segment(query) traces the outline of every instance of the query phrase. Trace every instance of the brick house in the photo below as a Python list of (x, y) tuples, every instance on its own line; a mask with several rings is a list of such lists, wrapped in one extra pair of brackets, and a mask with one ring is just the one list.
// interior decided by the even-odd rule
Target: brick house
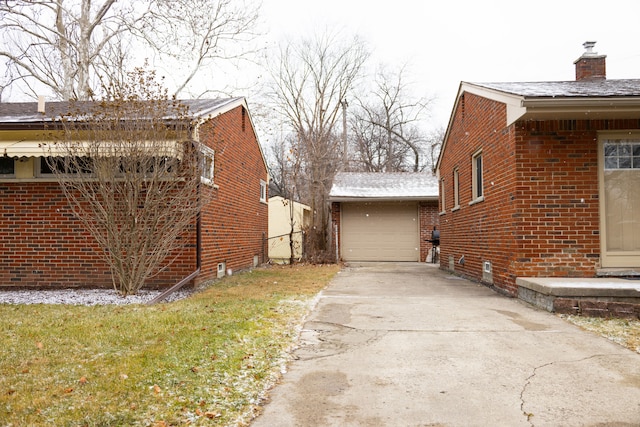
[(562, 81), (513, 83), (461, 83), (436, 167), (440, 186), (441, 268), (493, 285), (511, 295), (518, 294), (517, 278), (538, 277), (594, 278), (601, 276), (627, 276), (640, 274), (640, 107), (640, 80), (606, 80), (605, 56), (593, 52), (594, 42), (586, 42), (584, 54), (576, 61), (576, 81)]
[[(65, 103), (51, 102), (46, 105), (47, 114), (39, 113), (38, 103), (0, 103), (0, 258), (3, 266), (0, 270), (0, 287), (112, 287), (109, 267), (101, 260), (99, 247), (70, 211), (68, 204), (54, 176), (46, 171), (41, 142), (47, 138), (43, 131), (55, 111), (65, 111)], [(200, 220), (187, 231), (186, 243), (177, 260), (147, 283), (147, 287), (168, 287), (188, 277), (190, 283), (195, 284), (224, 275), (228, 271), (246, 269), (266, 261), (265, 245), (268, 223), (268, 175), (266, 163), (244, 98), (182, 101), (195, 119), (192, 136), (200, 145), (208, 166), (203, 168), (202, 186), (213, 193), (211, 200), (202, 211)]]
[(387, 172), (340, 172), (335, 176), (329, 196), (332, 211), (333, 241), (336, 259), (346, 261), (430, 261), (432, 244), (427, 241), (432, 238), (432, 231), (438, 227), (438, 181), (431, 173)]

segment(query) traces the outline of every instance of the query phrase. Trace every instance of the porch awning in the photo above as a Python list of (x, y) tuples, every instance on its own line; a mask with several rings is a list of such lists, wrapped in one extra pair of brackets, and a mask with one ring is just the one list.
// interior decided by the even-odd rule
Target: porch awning
[(39, 140), (8, 140), (0, 141), (0, 156), (9, 157), (27, 157), (62, 156), (71, 155), (92, 157), (101, 156), (133, 156), (137, 155), (182, 158), (183, 154), (183, 142), (175, 140), (151, 141), (83, 141), (63, 142)]

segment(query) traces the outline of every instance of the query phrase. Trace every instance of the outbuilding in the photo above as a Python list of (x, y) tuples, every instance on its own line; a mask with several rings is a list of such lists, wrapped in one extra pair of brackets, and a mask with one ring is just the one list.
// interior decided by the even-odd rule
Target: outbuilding
[(432, 246), (431, 239), (433, 230), (438, 228), (438, 190), (437, 179), (430, 173), (415, 173), (343, 172), (336, 175), (330, 194), (332, 205), (332, 218), (336, 258), (345, 261), (430, 261)]

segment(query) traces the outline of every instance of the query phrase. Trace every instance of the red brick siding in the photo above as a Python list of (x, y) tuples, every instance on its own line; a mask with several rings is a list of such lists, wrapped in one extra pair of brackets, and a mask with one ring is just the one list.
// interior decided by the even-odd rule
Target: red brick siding
[(268, 229), (268, 204), (260, 202), (260, 180), (267, 182), (268, 178), (266, 167), (253, 130), (241, 106), (202, 125), (200, 132), (200, 140), (215, 150), (215, 160), (214, 181), (213, 198), (202, 214), (202, 265), (198, 282), (217, 277), (217, 264), (226, 262), (226, 268), (235, 271), (253, 267), (254, 256), (258, 256), (260, 263), (265, 262), (267, 257), (265, 239)]
[[(510, 292), (515, 292), (515, 281), (510, 272), (510, 266), (513, 261), (515, 246), (512, 237), (515, 233), (514, 215), (515, 211), (515, 137), (513, 127), (506, 127), (506, 110), (503, 104), (467, 93), (458, 105), (440, 166), (440, 178), (445, 180), (445, 206), (439, 206), (444, 213), (440, 218), (441, 267), (448, 268), (450, 256), (455, 262), (455, 271), (477, 280), (482, 280), (482, 266), (484, 261), (492, 262), (493, 284)], [(483, 201), (470, 205), (472, 201), (472, 155), (482, 149), (483, 165)], [(453, 171), (456, 167), (459, 172), (459, 210), (453, 210), (454, 204)], [(464, 256), (464, 265), (458, 262)]]
[(594, 277), (600, 262), (600, 231), (598, 169), (598, 130), (608, 130), (639, 129), (640, 120), (612, 120), (590, 121), (561, 120), (557, 121), (535, 121), (519, 122), (515, 125), (518, 138), (517, 151), (518, 209), (517, 220), (519, 225), (517, 232), (518, 257), (514, 261), (513, 276)]
[[(56, 182), (16, 182), (14, 183), (0, 183), (0, 254), (2, 261), (0, 272), (0, 286), (29, 287), (113, 287), (109, 267), (103, 262), (101, 250), (95, 241), (80, 222), (74, 218), (64, 195)], [(194, 258), (195, 249), (188, 249), (194, 246), (192, 241), (187, 247), (184, 254), (166, 270), (148, 281), (147, 286), (160, 286), (173, 284), (194, 270), (194, 264), (190, 260)]]
[(593, 58), (581, 58), (575, 63), (576, 77), (576, 81), (582, 80), (599, 79), (606, 79), (606, 62), (605, 55)]
[[(639, 129), (640, 120), (564, 121), (520, 121), (506, 128), (505, 108), (503, 104), (466, 93), (454, 114), (454, 119), (440, 165), (440, 178), (445, 180), (445, 214), (441, 215), (441, 268), (449, 268), (449, 256), (455, 261), (455, 271), (479, 281), (483, 280), (482, 261), (491, 261), (493, 270), (493, 284), (512, 294), (516, 293), (515, 277), (522, 276), (594, 277), (600, 260), (599, 209), (597, 145), (599, 130)], [(471, 155), (482, 148), (484, 167), (484, 201), (471, 205)], [(460, 174), (460, 209), (453, 212), (453, 171), (457, 166)], [(464, 255), (464, 264), (457, 263)]]
[(431, 238), (434, 228), (439, 229), (439, 214), (437, 201), (426, 202), (419, 202), (420, 234), (420, 261), (424, 261), (431, 262), (431, 259), (427, 260), (427, 258), (429, 251), (432, 247), (432, 243), (426, 241)]

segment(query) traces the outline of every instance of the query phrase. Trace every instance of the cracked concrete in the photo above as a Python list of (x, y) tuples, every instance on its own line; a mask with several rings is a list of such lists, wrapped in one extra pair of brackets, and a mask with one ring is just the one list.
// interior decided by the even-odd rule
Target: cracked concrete
[(370, 263), (350, 266), (344, 269), (320, 296), (318, 304), (305, 323), (294, 359), (279, 385), (272, 390), (264, 411), (253, 423), (253, 427), (294, 426), (630, 426), (640, 426), (640, 355), (567, 323), (553, 315), (497, 294), (483, 286), (454, 277), (427, 264), (409, 263)]

